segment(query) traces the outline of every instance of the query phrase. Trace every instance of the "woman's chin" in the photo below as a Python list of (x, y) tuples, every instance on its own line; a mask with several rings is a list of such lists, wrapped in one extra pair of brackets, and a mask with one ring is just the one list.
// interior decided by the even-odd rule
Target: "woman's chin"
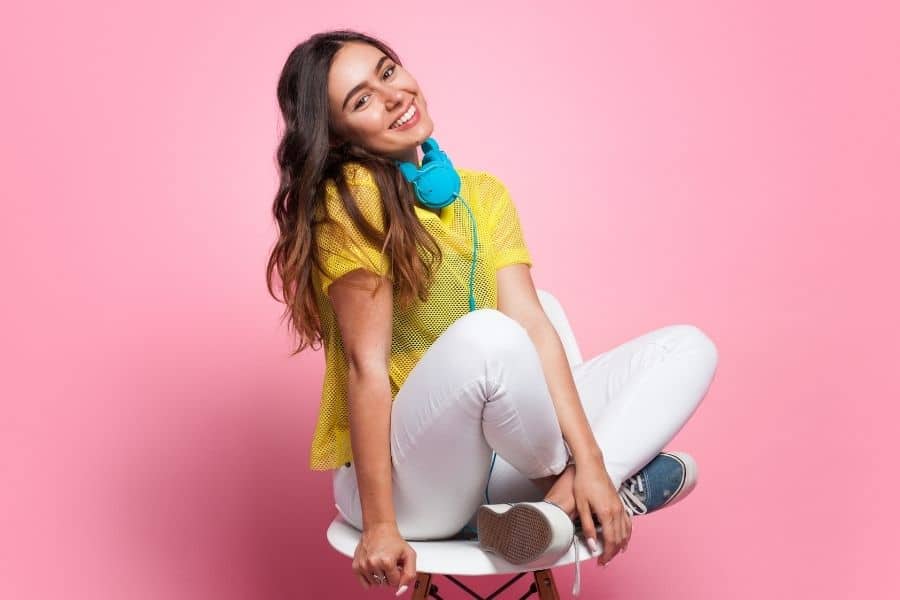
[(383, 151), (382, 153), (398, 160), (407, 160), (412, 155), (414, 155), (418, 148), (431, 136), (433, 129), (433, 125), (429, 122), (426, 127), (417, 128), (409, 131), (409, 140), (400, 147), (390, 151)]
[(433, 125), (429, 122), (427, 127), (423, 127), (420, 132), (417, 132), (415, 144), (416, 147), (420, 146), (432, 135), (433, 129)]

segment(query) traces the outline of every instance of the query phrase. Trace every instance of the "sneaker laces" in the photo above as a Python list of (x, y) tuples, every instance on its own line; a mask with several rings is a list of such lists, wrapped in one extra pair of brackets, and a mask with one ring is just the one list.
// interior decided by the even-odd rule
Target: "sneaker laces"
[[(573, 596), (579, 595), (580, 591), (580, 571), (579, 548), (577, 533), (573, 527), (573, 536), (571, 545), (574, 545), (575, 553), (575, 577), (572, 592)], [(543, 501), (556, 507), (565, 512), (563, 508), (554, 502), (546, 499), (543, 500)]]
[(579, 549), (579, 545), (577, 535), (573, 533), (573, 542), (572, 542), (575, 547), (575, 576), (572, 591), (572, 596), (578, 596), (580, 592), (580, 570)]
[[(630, 515), (641, 514), (646, 514), (648, 510), (643, 500), (643, 493), (645, 490), (643, 478), (638, 474), (636, 474), (626, 480), (618, 490), (618, 494)], [(639, 491), (642, 495), (638, 495)]]
[[(618, 494), (630, 515), (639, 514), (646, 514), (648, 509), (643, 500), (643, 494), (645, 491), (644, 481), (640, 474), (636, 474), (626, 480), (619, 489)], [(580, 593), (580, 572), (579, 545), (577, 537), (577, 532), (574, 532), (572, 544), (575, 546), (575, 576), (572, 591), (572, 596), (578, 596)]]

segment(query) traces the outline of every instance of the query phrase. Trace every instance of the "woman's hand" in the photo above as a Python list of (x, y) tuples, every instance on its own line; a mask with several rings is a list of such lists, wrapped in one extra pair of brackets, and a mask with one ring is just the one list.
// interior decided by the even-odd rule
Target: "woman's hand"
[(620, 550), (624, 552), (630, 539), (632, 528), (631, 518), (611, 481), (600, 454), (596, 453), (577, 457), (573, 485), (576, 506), (584, 534), (590, 547), (593, 542), (592, 552), (596, 547), (596, 530), (592, 513), (598, 516), (603, 535), (603, 553), (598, 559), (598, 564), (607, 565)]
[(353, 559), (352, 566), (364, 588), (369, 589), (371, 585), (387, 585), (398, 586), (397, 595), (401, 595), (416, 578), (416, 553), (408, 543), (401, 536), (395, 523), (369, 527), (363, 531)]

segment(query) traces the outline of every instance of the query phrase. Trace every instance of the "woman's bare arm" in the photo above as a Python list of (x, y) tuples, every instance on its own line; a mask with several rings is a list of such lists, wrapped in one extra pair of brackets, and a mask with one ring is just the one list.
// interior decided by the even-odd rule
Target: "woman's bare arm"
[(545, 377), (564, 438), (575, 458), (589, 456), (602, 457), (602, 453), (595, 438), (583, 408), (561, 339), (543, 309), (533, 282), (529, 267), (524, 264), (512, 264), (499, 269), (497, 273), (499, 310), (519, 322), (527, 331), (539, 354)]
[(396, 519), (393, 507), (390, 441), (391, 390), (386, 371), (373, 367), (351, 368), (349, 388), (351, 443), (353, 449), (362, 511), (363, 529), (384, 525), (396, 526)]
[(381, 288), (373, 292), (379, 276), (359, 268), (332, 282), (328, 291), (340, 330), (349, 367), (348, 396), (351, 443), (357, 476), (364, 529), (385, 525), (396, 528), (396, 518), (393, 505), (390, 442), (390, 421), (392, 398), (388, 372), (392, 327), (392, 290), (390, 281), (383, 277)]

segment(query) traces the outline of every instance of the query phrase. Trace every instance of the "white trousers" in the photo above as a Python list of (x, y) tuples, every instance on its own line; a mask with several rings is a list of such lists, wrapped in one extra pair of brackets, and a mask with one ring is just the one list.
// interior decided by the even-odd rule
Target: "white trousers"
[[(545, 492), (530, 479), (560, 474), (569, 458), (536, 348), (522, 325), (498, 310), (488, 308), (469, 312), (449, 326), (424, 354), (397, 393), (392, 406), (390, 440), (393, 503), (400, 535), (409, 540), (443, 539), (455, 535), (465, 524), (474, 525), (476, 509), (488, 499), (490, 503), (541, 500)], [(716, 346), (698, 327), (679, 323), (651, 331), (584, 362), (570, 364), (576, 388), (612, 481), (617, 488), (661, 452), (695, 411), (711, 384), (718, 358)], [(333, 493), (338, 510), (351, 525), (363, 529), (355, 463), (334, 470)], [(574, 340), (567, 321), (557, 316), (553, 323), (561, 338)], [(489, 478), (492, 448), (498, 455)]]

